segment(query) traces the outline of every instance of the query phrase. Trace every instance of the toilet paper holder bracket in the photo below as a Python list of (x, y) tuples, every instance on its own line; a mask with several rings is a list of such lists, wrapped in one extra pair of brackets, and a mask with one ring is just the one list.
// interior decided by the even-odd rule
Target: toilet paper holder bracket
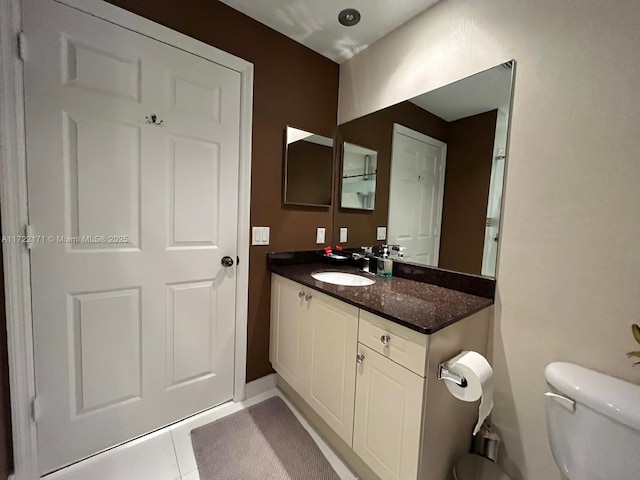
[(450, 370), (447, 362), (443, 362), (438, 364), (437, 377), (438, 379), (450, 381), (456, 384), (462, 388), (466, 388), (468, 385), (467, 379), (463, 376), (456, 373)]

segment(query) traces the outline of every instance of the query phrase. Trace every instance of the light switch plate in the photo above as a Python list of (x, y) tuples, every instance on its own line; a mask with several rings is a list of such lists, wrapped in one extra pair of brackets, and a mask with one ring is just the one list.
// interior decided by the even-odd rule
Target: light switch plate
[(378, 240), (385, 240), (387, 235), (386, 232), (386, 227), (377, 227), (377, 231), (376, 238)]
[(344, 243), (347, 242), (347, 230), (349, 230), (345, 227), (341, 227), (340, 230), (340, 243)]
[(270, 227), (252, 227), (252, 245), (269, 245)]
[(325, 228), (319, 227), (317, 228), (316, 243), (319, 244), (324, 244), (325, 242), (325, 236), (326, 232)]

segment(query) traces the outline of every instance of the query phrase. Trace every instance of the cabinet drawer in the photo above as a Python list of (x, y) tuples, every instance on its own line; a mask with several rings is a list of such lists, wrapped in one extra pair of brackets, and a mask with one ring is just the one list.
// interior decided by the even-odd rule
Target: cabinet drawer
[(426, 360), (429, 336), (422, 334), (360, 309), (359, 318), (359, 331), (358, 338), (359, 342), (419, 375), (424, 377), (426, 369)]

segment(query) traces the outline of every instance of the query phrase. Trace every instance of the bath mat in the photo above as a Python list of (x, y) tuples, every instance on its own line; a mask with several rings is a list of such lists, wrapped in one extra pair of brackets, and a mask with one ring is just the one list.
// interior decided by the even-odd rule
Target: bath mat
[(193, 430), (191, 436), (200, 480), (340, 480), (313, 440), (280, 397), (273, 397), (260, 403)]

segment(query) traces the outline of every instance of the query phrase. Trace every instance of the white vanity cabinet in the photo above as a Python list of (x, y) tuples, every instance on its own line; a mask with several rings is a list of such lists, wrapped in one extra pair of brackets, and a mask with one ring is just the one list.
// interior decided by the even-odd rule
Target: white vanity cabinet
[(358, 308), (281, 277), (273, 275), (272, 283), (270, 360), (274, 368), (348, 445), (352, 445), (353, 420), (355, 391), (356, 359), (358, 323)]
[(414, 480), (418, 478), (422, 408), (425, 379), (360, 343), (358, 353), (357, 386), (353, 441), (353, 450), (383, 480), (399, 479)]
[(307, 305), (304, 298), (305, 294), (301, 285), (273, 275), (271, 293), (270, 359), (272, 365), (279, 375), (298, 392), (302, 392), (303, 378), (302, 355), (305, 341), (303, 329), (303, 316), (306, 311)]
[(425, 388), (425, 372), (429, 337), (360, 309), (359, 323), (356, 389), (356, 403), (354, 425), (353, 449), (382, 480), (416, 480), (418, 476), (423, 400)]
[(272, 274), (271, 334), (270, 353), (271, 363), (282, 379), (307, 405), (299, 405), (315, 412), (346, 445), (327, 439), (347, 460), (352, 456), (365, 464), (367, 469), (358, 472), (360, 478), (388, 480), (447, 480), (451, 478), (451, 467), (456, 458), (468, 450), (472, 428), (477, 418), (478, 404), (461, 402), (450, 395), (443, 382), (437, 379), (437, 365), (455, 356), (462, 350), (473, 350), (486, 355), (490, 308), (485, 309), (429, 335), (418, 332), (277, 275)]

